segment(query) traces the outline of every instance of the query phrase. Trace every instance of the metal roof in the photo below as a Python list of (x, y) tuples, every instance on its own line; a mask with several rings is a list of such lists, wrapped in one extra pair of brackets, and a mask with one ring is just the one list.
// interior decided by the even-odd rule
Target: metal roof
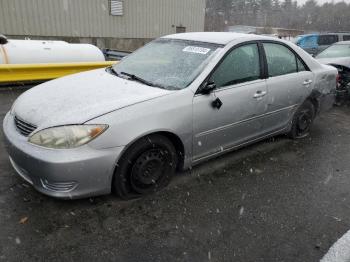
[(336, 43), (334, 44), (336, 45), (350, 45), (350, 41), (341, 41)]
[(187, 33), (175, 34), (162, 37), (164, 38), (179, 39), (183, 40), (187, 40), (205, 42), (225, 45), (234, 40), (241, 38), (245, 38), (266, 39), (270, 39), (272, 38), (257, 35), (249, 34), (236, 33), (226, 32), (195, 32), (191, 33)]

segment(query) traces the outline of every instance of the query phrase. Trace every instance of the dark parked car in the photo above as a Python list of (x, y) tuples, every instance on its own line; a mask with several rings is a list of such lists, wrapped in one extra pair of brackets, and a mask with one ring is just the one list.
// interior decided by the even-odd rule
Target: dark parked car
[(302, 35), (298, 36), (294, 42), (296, 44), (312, 55), (316, 55), (321, 52), (328, 47), (333, 44), (340, 41), (345, 41), (350, 40), (350, 33), (328, 33), (326, 34), (312, 34)]

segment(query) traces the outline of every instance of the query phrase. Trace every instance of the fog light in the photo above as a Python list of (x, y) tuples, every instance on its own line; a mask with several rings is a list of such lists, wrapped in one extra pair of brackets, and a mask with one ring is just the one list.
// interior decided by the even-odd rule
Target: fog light
[(77, 187), (78, 183), (74, 181), (60, 182), (50, 182), (46, 179), (40, 179), (41, 182), (43, 187), (48, 190), (58, 192), (67, 192), (71, 191)]

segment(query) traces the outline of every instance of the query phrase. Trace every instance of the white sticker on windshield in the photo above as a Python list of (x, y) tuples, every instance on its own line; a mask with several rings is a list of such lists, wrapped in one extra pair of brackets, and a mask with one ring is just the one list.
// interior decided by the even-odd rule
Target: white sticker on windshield
[(188, 52), (202, 54), (206, 54), (212, 49), (199, 47), (193, 46), (188, 46), (183, 49), (184, 52)]

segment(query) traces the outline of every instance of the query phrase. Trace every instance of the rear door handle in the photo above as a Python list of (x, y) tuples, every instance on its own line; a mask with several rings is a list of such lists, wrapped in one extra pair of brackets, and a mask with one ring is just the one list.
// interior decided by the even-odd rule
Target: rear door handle
[(304, 86), (310, 85), (313, 81), (311, 80), (305, 80), (303, 83)]
[(257, 91), (254, 95), (253, 98), (259, 98), (263, 97), (268, 93), (265, 91), (259, 91), (261, 90)]

